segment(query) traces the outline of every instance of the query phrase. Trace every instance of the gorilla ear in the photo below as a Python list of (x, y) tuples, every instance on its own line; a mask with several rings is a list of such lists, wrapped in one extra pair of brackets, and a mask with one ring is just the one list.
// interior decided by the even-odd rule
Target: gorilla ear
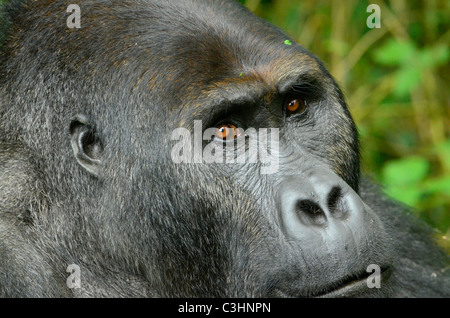
[(90, 173), (98, 177), (100, 170), (101, 157), (103, 150), (103, 146), (93, 127), (88, 124), (85, 116), (79, 116), (74, 120), (72, 121), (70, 126), (71, 142), (72, 147), (75, 157), (80, 165)]

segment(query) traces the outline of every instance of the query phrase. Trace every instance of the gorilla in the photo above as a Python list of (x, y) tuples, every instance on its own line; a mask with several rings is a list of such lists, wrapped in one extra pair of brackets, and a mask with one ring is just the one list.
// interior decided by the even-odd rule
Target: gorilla
[[(79, 0), (78, 10), (67, 10), (73, 0), (14, 0), (3, 8), (0, 68), (0, 296), (7, 297), (444, 297), (450, 296), (449, 258), (433, 241), (434, 231), (414, 218), (407, 208), (384, 197), (378, 186), (360, 174), (360, 160), (357, 130), (339, 88), (320, 60), (280, 30), (252, 14), (238, 2), (223, 0)], [(70, 24), (78, 18), (78, 27)]]

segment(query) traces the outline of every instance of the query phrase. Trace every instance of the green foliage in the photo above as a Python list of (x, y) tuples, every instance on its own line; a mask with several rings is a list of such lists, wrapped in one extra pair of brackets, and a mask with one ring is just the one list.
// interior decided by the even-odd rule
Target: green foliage
[(422, 184), (429, 171), (430, 166), (428, 161), (420, 157), (410, 157), (408, 158), (403, 158), (386, 162), (382, 169), (382, 177), (383, 183), (387, 185), (386, 192), (387, 194), (396, 199), (415, 207), (419, 202), (423, 194)]
[(394, 83), (393, 92), (396, 97), (405, 97), (409, 95), (410, 91), (417, 88), (420, 84), (425, 71), (433, 70), (442, 65), (448, 62), (450, 54), (449, 48), (442, 44), (439, 44), (432, 47), (425, 47), (421, 49), (417, 48), (414, 42), (405, 40), (401, 41), (394, 39), (389, 39), (384, 45), (374, 51), (374, 58), (377, 64), (391, 66), (397, 68), (394, 75)]
[[(450, 2), (445, 0), (419, 1), (394, 0), (360, 1), (352, 0), (343, 2), (330, 0), (305, 1), (301, 0), (241, 0), (249, 9), (284, 30), (296, 41), (310, 50), (323, 60), (346, 94), (348, 103), (359, 129), (363, 147), (363, 171), (370, 173), (384, 186), (388, 195), (415, 208), (419, 217), (445, 233), (440, 242), (445, 246), (450, 246), (450, 126), (450, 92), (449, 88), (450, 72)], [(365, 10), (370, 3), (377, 3), (381, 9), (381, 28), (369, 29), (365, 23), (369, 15)]]

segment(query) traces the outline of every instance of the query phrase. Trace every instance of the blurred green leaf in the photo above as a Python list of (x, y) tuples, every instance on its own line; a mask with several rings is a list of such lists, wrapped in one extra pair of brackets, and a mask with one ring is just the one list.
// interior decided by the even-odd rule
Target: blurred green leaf
[(398, 187), (390, 187), (386, 188), (386, 194), (391, 197), (406, 204), (410, 206), (416, 206), (420, 200), (422, 195), (422, 193), (419, 189), (418, 187), (408, 186), (402, 186)]
[(374, 58), (377, 63), (388, 66), (397, 66), (398, 69), (394, 76), (394, 84), (392, 90), (396, 97), (404, 97), (409, 95), (411, 91), (418, 87), (422, 79), (423, 71), (428, 68), (434, 68), (449, 61), (450, 52), (447, 46), (443, 45), (437, 45), (433, 47), (426, 47), (420, 50), (416, 46), (412, 41), (399, 41), (395, 39), (391, 39), (373, 53)]
[(439, 45), (437, 46), (423, 49), (423, 50), (420, 55), (418, 60), (423, 68), (428, 68), (426, 67), (432, 68), (445, 63), (449, 60), (450, 53), (448, 47), (447, 47), (443, 45)]
[(447, 194), (447, 196), (450, 196), (450, 176), (445, 176), (447, 177), (444, 177), (432, 179), (427, 180), (424, 184), (424, 190), (433, 193), (437, 193), (442, 192), (443, 194)]
[(393, 66), (400, 65), (406, 61), (410, 60), (417, 50), (413, 43), (409, 41), (399, 41), (392, 39), (388, 41), (381, 47), (374, 52), (374, 58), (377, 63), (384, 65)]
[(427, 160), (423, 158), (419, 157), (410, 157), (401, 159), (388, 161), (384, 166), (382, 170), (382, 177), (385, 184), (389, 186), (406, 185), (418, 182), (425, 178), (429, 170), (429, 164)]
[(411, 67), (409, 68), (402, 68), (396, 73), (395, 80), (396, 85), (394, 86), (393, 91), (394, 95), (400, 97), (404, 96), (409, 95), (411, 90), (416, 88), (420, 84), (421, 80), (421, 75), (422, 75), (420, 67)]

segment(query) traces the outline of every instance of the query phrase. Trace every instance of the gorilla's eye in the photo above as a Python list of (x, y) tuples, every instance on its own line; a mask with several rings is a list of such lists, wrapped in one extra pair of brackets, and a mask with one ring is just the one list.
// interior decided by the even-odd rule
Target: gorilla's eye
[(241, 135), (241, 133), (239, 129), (235, 126), (231, 124), (224, 124), (220, 126), (219, 126), (216, 131), (216, 136), (220, 139), (224, 139), (222, 140), (228, 139), (232, 139), (236, 138)]
[(306, 103), (304, 100), (297, 97), (292, 97), (288, 98), (286, 103), (285, 105), (288, 115), (293, 114), (298, 114), (304, 112), (306, 109)]

